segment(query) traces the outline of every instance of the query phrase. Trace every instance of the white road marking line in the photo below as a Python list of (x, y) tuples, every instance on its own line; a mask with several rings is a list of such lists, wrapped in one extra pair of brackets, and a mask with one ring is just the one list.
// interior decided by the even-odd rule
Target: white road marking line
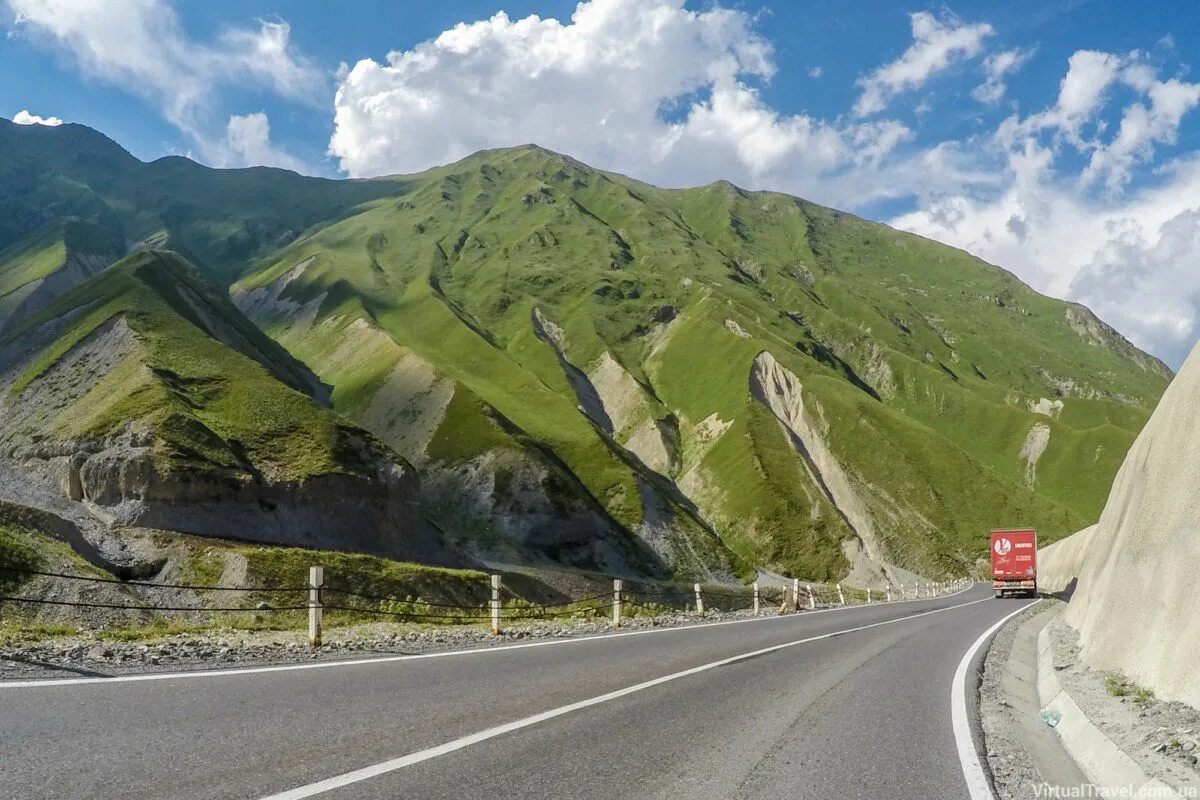
[(970, 727), (965, 688), (967, 672), (971, 661), (982, 646), (993, 634), (1011, 618), (1040, 602), (1040, 599), (1024, 605), (1003, 617), (980, 636), (969, 648), (956, 669), (951, 688), (952, 726), (961, 765), (971, 800), (996, 800), (979, 758)]
[[(68, 686), (115, 684), (121, 683), (225, 677), (293, 671), (337, 668), (436, 658), (479, 655), (539, 647), (577, 644), (605, 639), (699, 630), (727, 625), (784, 620), (801, 620), (817, 614), (852, 611), (873, 606), (858, 605), (841, 608), (831, 608), (786, 615), (722, 621), (675, 627), (601, 634), (508, 645), (500, 645), (461, 650), (451, 650), (426, 653), (268, 666), (156, 673), (143, 673), (121, 676), (0, 681), (0, 690), (27, 689)], [(936, 598), (919, 598), (874, 606), (878, 607), (910, 602), (927, 602)], [(954, 597), (973, 588), (973, 584), (944, 598)]]
[(992, 599), (988, 597), (977, 600), (874, 623), (813, 636), (744, 653), (660, 677), (493, 727), (423, 750), (279, 793), (270, 795), (260, 800), (300, 800), (360, 782), (472, 746), (490, 739), (544, 722), (563, 715), (630, 695), (660, 685), (734, 663), (799, 645), (901, 622), (972, 605)]

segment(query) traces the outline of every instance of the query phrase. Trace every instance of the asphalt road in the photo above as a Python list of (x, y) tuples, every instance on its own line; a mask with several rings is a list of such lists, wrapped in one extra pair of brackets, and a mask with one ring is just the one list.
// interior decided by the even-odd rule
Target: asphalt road
[(983, 584), (951, 597), (712, 625), (317, 668), (33, 686), (0, 684), (0, 798), (264, 798), (283, 793), (285, 797), (360, 798), (818, 798), (961, 800), (968, 796), (951, 721), (951, 683), (961, 659), (983, 632), (1028, 601), (995, 600)]

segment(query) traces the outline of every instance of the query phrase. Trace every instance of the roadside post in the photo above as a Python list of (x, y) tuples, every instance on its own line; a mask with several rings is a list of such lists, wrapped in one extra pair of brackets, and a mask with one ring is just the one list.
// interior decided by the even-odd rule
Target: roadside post
[(888, 603), (892, 602), (892, 592), (890, 584), (889, 584), (886, 590), (886, 599)]
[(799, 582), (798, 578), (794, 578), (792, 588), (792, 606), (794, 611), (799, 611)]
[(614, 579), (613, 584), (613, 608), (612, 623), (614, 628), (619, 628), (621, 625), (622, 596), (623, 581), (620, 579)]
[(872, 595), (872, 591), (870, 587), (868, 587), (867, 590), (867, 602), (869, 605), (872, 601), (871, 599)]
[(701, 587), (700, 583), (695, 583), (694, 586), (696, 610), (697, 614), (703, 615), (704, 611), (703, 599), (701, 592)]
[(491, 631), (492, 635), (499, 635), (500, 631), (501, 603), (500, 599), (501, 577), (499, 574), (490, 575), (492, 596), (490, 601), (491, 611)]
[(808, 606), (810, 610), (815, 609), (815, 596), (813, 588), (811, 584), (807, 584), (808, 602)]
[(845, 603), (845, 599), (844, 595), (843, 590), (839, 582), (837, 585), (837, 591), (839, 599), (839, 605), (844, 607)]
[(752, 585), (753, 595), (753, 615), (758, 617), (760, 609), (759, 584), (756, 580)]
[(322, 644), (322, 616), (321, 589), (323, 585), (323, 566), (310, 566), (309, 579), (309, 600), (308, 604), (309, 616), (309, 640), (310, 646), (317, 647)]

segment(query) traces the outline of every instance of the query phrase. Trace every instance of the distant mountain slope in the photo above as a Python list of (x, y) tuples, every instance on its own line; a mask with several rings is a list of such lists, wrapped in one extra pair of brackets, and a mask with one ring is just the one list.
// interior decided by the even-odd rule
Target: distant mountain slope
[(358, 550), (425, 560), (445, 560), (448, 554), (413, 504), (419, 487), (413, 468), (370, 435), (321, 406), (327, 392), (310, 371), (248, 321), (228, 299), (174, 253), (147, 251), (128, 257), (55, 300), (0, 339), (0, 415), (0, 494), (15, 502), (41, 506), (48, 489), (103, 522), (252, 540)]
[(998, 524), (1035, 524), (1050, 542), (1096, 517), (1113, 472), (1171, 375), (1164, 365), (1139, 351), (1081, 307), (1040, 296), (1006, 272), (952, 248), (783, 195), (746, 192), (723, 182), (693, 190), (663, 191), (532, 146), (483, 153), (397, 182), (401, 192), (301, 238), (232, 289), (237, 303), (333, 387), (333, 404), (396, 447), (427, 474), (425, 501), (443, 525), (481, 548), (546, 549), (571, 526), (562, 506), (594, 501), (615, 521), (650, 542), (681, 520), (668, 561), (704, 538), (689, 527), (693, 518), (716, 530), (741, 559), (812, 577), (878, 582), (901, 566), (934, 574), (963, 571), (982, 553), (985, 531)]
[(306, 177), (278, 169), (211, 170), (182, 157), (169, 157), (145, 164), (98, 132), (80, 125), (24, 126), (0, 119), (0, 327), (15, 313), (20, 316), (52, 299), (138, 246), (171, 247), (202, 268), (223, 285), (232, 280), (255, 259), (286, 245), (309, 227), (335, 218), (357, 204), (396, 191), (388, 182), (332, 181)]

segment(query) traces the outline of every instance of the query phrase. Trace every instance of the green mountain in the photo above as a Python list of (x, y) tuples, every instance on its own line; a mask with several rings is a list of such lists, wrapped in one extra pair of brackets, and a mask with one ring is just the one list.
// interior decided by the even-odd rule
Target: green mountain
[[(745, 191), (724, 183), (681, 192), (657, 189), (532, 146), (477, 154), (459, 163), (402, 179), (403, 191), (298, 240), (233, 288), (234, 298), (251, 317), (332, 385), (334, 406), (396, 447), (427, 475), (426, 503), (447, 529), (469, 537), (503, 524), (520, 529), (522, 515), (541, 514), (583, 489), (619, 523), (649, 540), (668, 498), (696, 511), (743, 563), (767, 565), (812, 577), (868, 576), (872, 559), (935, 573), (959, 570), (976, 559), (986, 530), (998, 524), (1035, 524), (1050, 541), (1095, 518), (1116, 467), (1171, 375), (1165, 366), (1134, 348), (1083, 308), (1040, 296), (1008, 273), (954, 249), (780, 194)], [(534, 484), (548, 453), (579, 482)]]
[(1048, 542), (1095, 520), (1119, 463), (1171, 375), (1080, 306), (1040, 296), (1008, 273), (961, 251), (781, 194), (744, 191), (723, 182), (689, 190), (661, 190), (532, 146), (485, 152), (421, 174), (369, 181), (319, 181), (276, 170), (210, 170), (177, 158), (144, 165), (87, 128), (18, 130), (0, 123), (0, 173), (33, 176), (23, 192), (0, 188), (0, 205), (23, 208), (23, 228), (0, 228), (0, 286), (23, 286), (58, 253), (107, 253), (103, 231), (129, 247), (162, 237), (230, 293), (246, 316), (329, 386), (331, 408), (399, 453), (419, 471), (421, 510), (457, 545), (492, 563), (546, 562), (616, 572), (720, 579), (761, 567), (815, 579), (843, 578), (863, 586), (908, 574), (960, 574), (980, 557), (989, 527), (1032, 523)]
[(23, 126), (0, 119), (0, 329), (44, 306), (47, 302), (137, 246), (170, 247), (224, 284), (258, 258), (273, 252), (315, 224), (328, 222), (362, 201), (392, 193), (396, 189), (386, 182), (333, 181), (304, 177), (278, 169), (211, 170), (182, 157), (168, 157), (146, 164), (101, 134), (81, 125)]
[(419, 487), (413, 468), (376, 439), (321, 405), (328, 393), (311, 372), (249, 322), (230, 301), (176, 254), (148, 251), (125, 258), (50, 303), (0, 340), (0, 407), (5, 419), (0, 444), (7, 468), (0, 480), (10, 499), (40, 506), (47, 489), (61, 491), (59, 507), (83, 508), (111, 526), (132, 526), (279, 543), (342, 548), (427, 560), (448, 559), (439, 538), (412, 508)]

